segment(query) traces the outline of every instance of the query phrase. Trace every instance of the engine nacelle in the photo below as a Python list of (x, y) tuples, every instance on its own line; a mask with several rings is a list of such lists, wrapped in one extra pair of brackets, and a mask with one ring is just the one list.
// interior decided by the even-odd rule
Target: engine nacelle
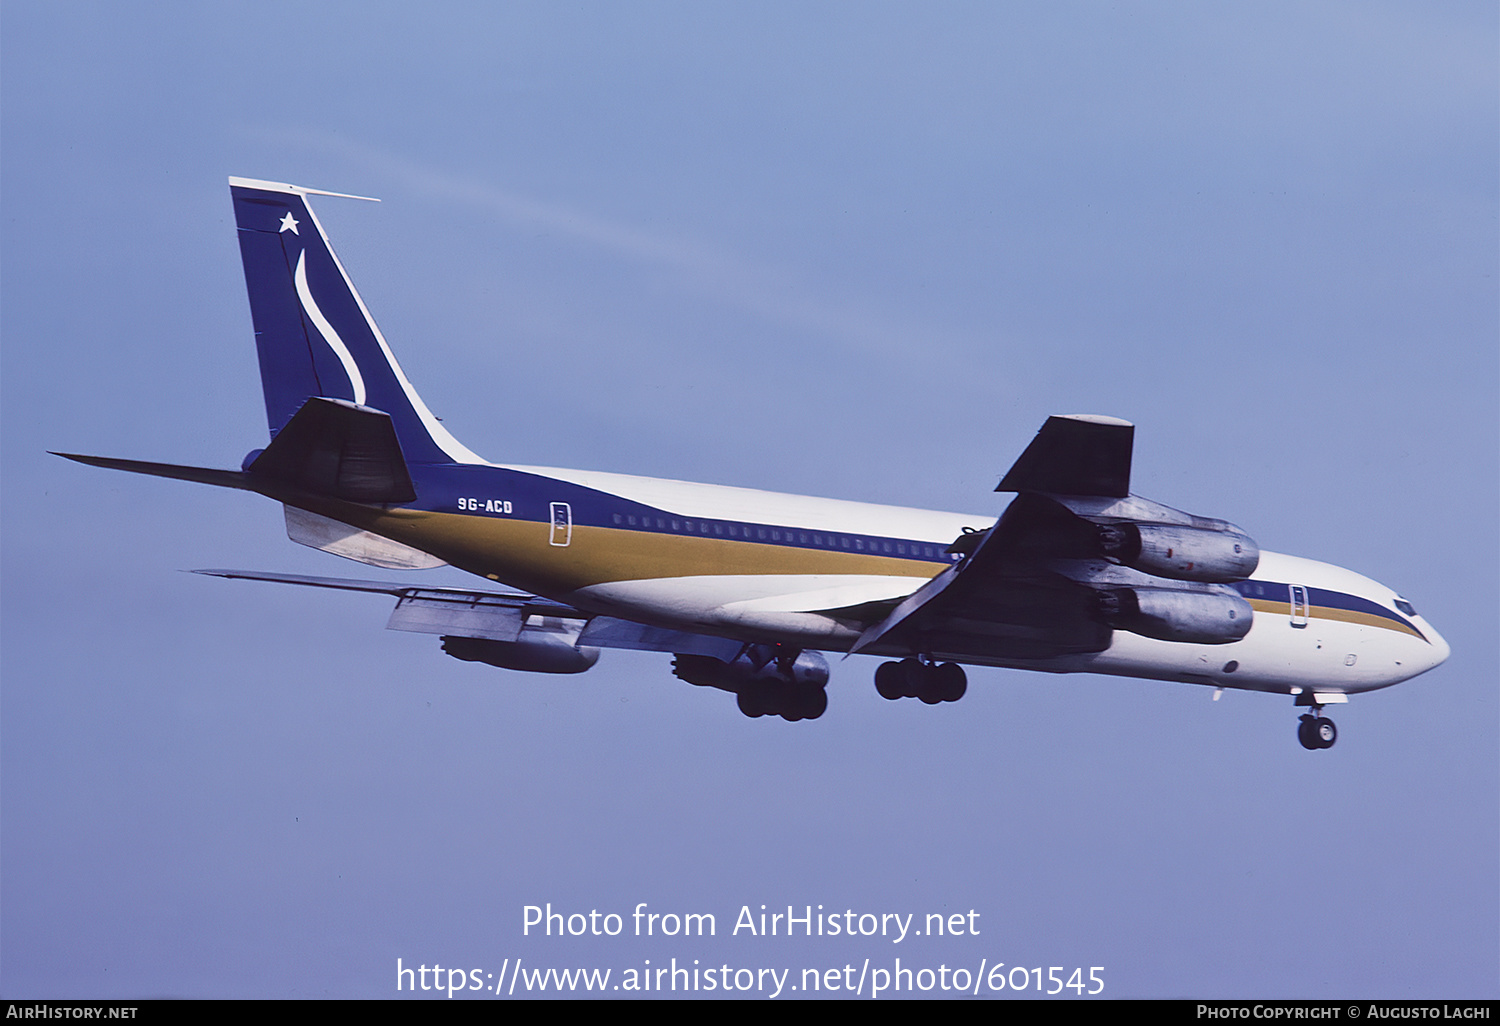
[(1228, 644), (1243, 639), (1253, 624), (1253, 609), (1245, 598), (1227, 588), (1199, 591), (1144, 587), (1140, 588), (1117, 588), (1100, 592), (1099, 609), (1103, 619), (1112, 627), (1160, 640), (1204, 644)]
[(1209, 528), (1157, 523), (1126, 523), (1101, 525), (1098, 532), (1100, 549), (1103, 555), (1122, 564), (1158, 577), (1209, 583), (1225, 583), (1248, 578), (1258, 566), (1260, 551), (1257, 544), (1244, 532), (1228, 523), (1217, 521), (1222, 527)]
[(745, 653), (728, 663), (709, 656), (677, 654), (672, 669), (678, 678), (695, 685), (712, 687), (737, 693), (752, 685), (770, 683), (790, 683), (799, 687), (822, 688), (829, 681), (829, 667), (822, 654), (814, 651), (801, 652), (784, 672), (781, 663), (773, 658), (758, 666)]
[(598, 648), (574, 646), (558, 635), (540, 632), (523, 633), (515, 643), (469, 637), (447, 636), (441, 637), (443, 652), (460, 660), (481, 662), (502, 668), (531, 672), (570, 674), (586, 671), (597, 662), (600, 653)]

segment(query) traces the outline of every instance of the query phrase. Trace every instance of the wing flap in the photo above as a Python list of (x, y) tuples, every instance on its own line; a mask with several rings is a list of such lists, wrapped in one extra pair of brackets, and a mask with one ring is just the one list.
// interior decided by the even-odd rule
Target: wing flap
[(400, 597), (386, 624), (387, 629), (433, 634), (480, 638), (513, 643), (519, 638), (527, 618), (526, 600), (479, 594), (465, 596), (414, 590)]

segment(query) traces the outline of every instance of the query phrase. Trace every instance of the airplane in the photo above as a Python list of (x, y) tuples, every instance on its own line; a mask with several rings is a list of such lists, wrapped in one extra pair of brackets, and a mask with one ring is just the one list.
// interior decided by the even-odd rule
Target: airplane
[(232, 471), (57, 452), (89, 465), (252, 491), (282, 503), (290, 540), (391, 571), (453, 566), (513, 590), (471, 589), (231, 570), (197, 573), (394, 596), (388, 628), (438, 635), (448, 656), (530, 673), (579, 673), (594, 667), (604, 647), (673, 653), (676, 678), (731, 693), (744, 715), (816, 720), (827, 709), (828, 653), (884, 657), (873, 678), (880, 696), (935, 704), (958, 701), (968, 690), (964, 664), (1066, 673), (1089, 672), (1294, 696), (1298, 740), (1309, 751), (1333, 747), (1338, 730), (1323, 708), (1411, 678), (1443, 663), (1450, 647), (1406, 599), (1382, 584), (1338, 566), (1261, 550), (1246, 532), (1227, 521), (1188, 514), (1129, 492), (1134, 426), (1116, 417), (1077, 415), (1050, 416), (994, 490), (1016, 495), (999, 516), (948, 513), (591, 471), (491, 463), (459, 443), (420, 399), (338, 259), (308, 200), (311, 195), (366, 199), (275, 182), (229, 178), (271, 438)]

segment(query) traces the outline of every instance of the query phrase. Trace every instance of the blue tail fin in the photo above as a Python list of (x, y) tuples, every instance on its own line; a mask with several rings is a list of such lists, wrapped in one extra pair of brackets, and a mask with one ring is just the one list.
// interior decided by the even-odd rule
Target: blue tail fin
[(389, 414), (407, 463), (479, 463), (483, 461), (460, 443), (435, 419), (407, 380), (327, 240), (306, 199), (307, 195), (341, 195), (279, 183), (229, 178), (256, 339), (270, 432), (273, 439), (310, 397), (344, 400)]

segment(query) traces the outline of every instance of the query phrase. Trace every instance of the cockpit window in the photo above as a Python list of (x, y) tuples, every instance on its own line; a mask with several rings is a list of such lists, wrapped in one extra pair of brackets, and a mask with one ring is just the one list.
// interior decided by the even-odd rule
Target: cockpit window
[(1413, 616), (1417, 615), (1414, 607), (1409, 601), (1399, 597), (1394, 600), (1394, 605), (1399, 611), (1408, 616)]

